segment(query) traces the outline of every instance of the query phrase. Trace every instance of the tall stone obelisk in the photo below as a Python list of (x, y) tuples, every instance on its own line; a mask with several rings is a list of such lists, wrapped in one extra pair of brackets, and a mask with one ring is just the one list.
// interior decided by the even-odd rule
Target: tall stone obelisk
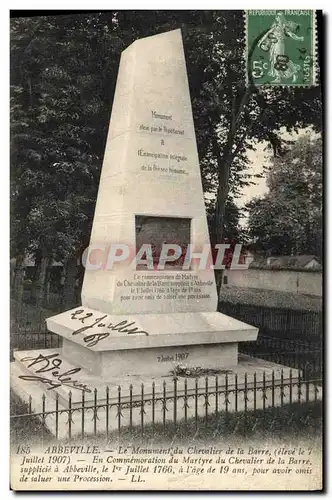
[[(100, 374), (104, 379), (121, 373), (121, 365), (125, 364), (129, 373), (168, 373), (176, 360), (185, 359), (189, 366), (216, 367), (237, 365), (237, 342), (256, 339), (258, 329), (217, 312), (217, 296), (212, 262), (195, 258), (187, 268), (182, 265), (165, 269), (142, 267), (134, 260), (137, 246), (151, 243), (157, 248), (164, 244), (188, 244), (195, 255), (204, 254), (204, 248), (209, 247), (209, 238), (181, 31), (176, 30), (136, 41), (122, 53), (95, 211), (88, 259), (82, 291), (82, 307), (48, 318), (47, 325), (50, 330), (64, 337), (62, 355), (67, 359)], [(130, 249), (128, 258), (111, 266), (89, 266), (92, 252), (101, 253), (106, 265), (114, 244)]]
[[(136, 41), (122, 53), (98, 194), (91, 237), (91, 248), (100, 244), (124, 244), (134, 251), (137, 234), (137, 217), (146, 217), (151, 231), (157, 236), (161, 231), (175, 232), (180, 221), (187, 222), (188, 238), (194, 252), (200, 252), (209, 240), (197, 149), (181, 31), (179, 29)], [(113, 269), (86, 269), (82, 293), (82, 306), (114, 314), (131, 312), (139, 314), (150, 313), (216, 311), (217, 297), (213, 271), (208, 264), (208, 269), (198, 270), (199, 261), (193, 261), (190, 270), (138, 271), (130, 267), (128, 259), (123, 265), (115, 264)], [(143, 293), (144, 297), (154, 297), (141, 300), (132, 299), (136, 289), (155, 288), (160, 292)], [(183, 287), (178, 287), (167, 277), (171, 274), (181, 281)], [(154, 283), (165, 282), (164, 291)]]

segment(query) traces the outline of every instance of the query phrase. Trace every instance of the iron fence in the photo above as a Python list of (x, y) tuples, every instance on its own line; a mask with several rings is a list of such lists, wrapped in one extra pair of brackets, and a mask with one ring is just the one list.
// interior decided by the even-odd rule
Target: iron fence
[(62, 337), (56, 334), (49, 331), (45, 327), (43, 330), (35, 331), (26, 330), (26, 331), (11, 332), (10, 349), (10, 354), (12, 360), (13, 358), (13, 352), (16, 350), (43, 349), (54, 348), (60, 348), (62, 345)]
[[(241, 426), (244, 432), (249, 432), (260, 426), (271, 429), (276, 422), (280, 423), (280, 412), (284, 411), (288, 427), (301, 408), (318, 403), (322, 400), (322, 382), (321, 378), (307, 379), (301, 371), (291, 369), (286, 371), (258, 374), (245, 374), (241, 377), (227, 373), (222, 376), (216, 375), (213, 379), (207, 376), (201, 379), (196, 379), (174, 377), (171, 382), (164, 381), (161, 387), (157, 387), (155, 382), (142, 384), (137, 391), (131, 384), (127, 390), (120, 386), (116, 387), (107, 386), (104, 390), (94, 389), (89, 396), (83, 391), (78, 399), (70, 392), (65, 406), (58, 393), (48, 397), (44, 393), (39, 401), (35, 401), (30, 395), (23, 413), (11, 415), (11, 424), (12, 432), (19, 434), (23, 432), (25, 437), (31, 433), (31, 427), (35, 428), (37, 434), (43, 438), (51, 433), (59, 440), (78, 438), (85, 439), (88, 435), (108, 437), (112, 434), (144, 434), (158, 432), (189, 435), (205, 428), (235, 432)], [(307, 410), (300, 412), (304, 422), (309, 418), (311, 412)]]
[(265, 336), (260, 334), (255, 342), (245, 342), (239, 343), (239, 353), (245, 354), (279, 364), (298, 369), (301, 369), (306, 379), (318, 377), (322, 379), (324, 366), (323, 362), (322, 347), (320, 343), (312, 342), (298, 341), (270, 336)]
[(279, 336), (281, 338), (285, 338), (303, 340), (310, 340), (321, 344), (323, 337), (323, 316), (321, 311), (298, 310), (274, 307), (266, 307), (247, 304), (228, 302), (220, 300), (218, 310), (221, 312), (259, 328), (261, 333), (265, 335)]

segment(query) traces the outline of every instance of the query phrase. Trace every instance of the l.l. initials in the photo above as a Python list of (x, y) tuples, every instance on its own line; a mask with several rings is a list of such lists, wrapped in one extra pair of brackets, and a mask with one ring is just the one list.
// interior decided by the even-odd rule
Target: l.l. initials
[(145, 482), (145, 481), (141, 479), (141, 475), (137, 475), (133, 474), (131, 477), (131, 482)]

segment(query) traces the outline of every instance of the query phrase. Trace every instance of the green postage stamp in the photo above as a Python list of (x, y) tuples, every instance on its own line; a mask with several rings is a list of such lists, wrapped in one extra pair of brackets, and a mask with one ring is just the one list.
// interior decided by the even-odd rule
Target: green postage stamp
[(316, 84), (315, 57), (316, 48), (315, 17), (315, 11), (311, 10), (247, 10), (246, 14), (247, 58), (247, 82), (256, 85), (275, 85), (310, 86)]

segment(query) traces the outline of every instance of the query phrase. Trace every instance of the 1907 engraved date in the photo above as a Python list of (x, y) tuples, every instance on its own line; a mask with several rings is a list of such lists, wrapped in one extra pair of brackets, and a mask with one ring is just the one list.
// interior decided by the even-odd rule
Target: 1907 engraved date
[(177, 352), (179, 353), (175, 353), (175, 355), (165, 355), (157, 356), (157, 360), (158, 362), (162, 362), (177, 361), (177, 362), (186, 360), (188, 358), (189, 354), (189, 352)]

